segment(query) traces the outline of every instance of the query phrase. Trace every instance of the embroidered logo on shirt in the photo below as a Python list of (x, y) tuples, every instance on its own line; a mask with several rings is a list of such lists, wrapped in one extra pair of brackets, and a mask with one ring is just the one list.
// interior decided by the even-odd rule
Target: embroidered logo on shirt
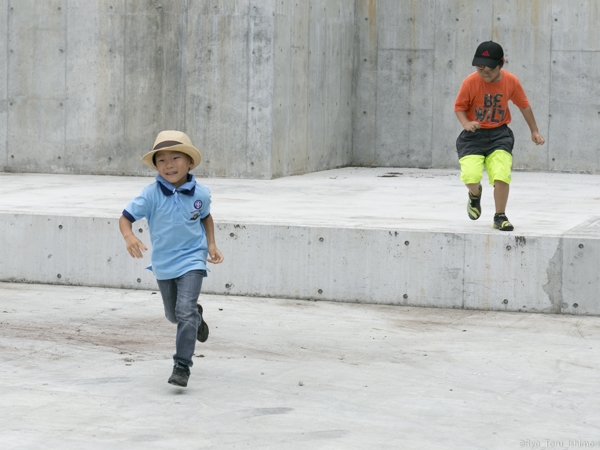
[(194, 202), (194, 206), (195, 210), (190, 212), (191, 215), (190, 220), (196, 220), (200, 215), (200, 210), (203, 204), (201, 200), (197, 200)]

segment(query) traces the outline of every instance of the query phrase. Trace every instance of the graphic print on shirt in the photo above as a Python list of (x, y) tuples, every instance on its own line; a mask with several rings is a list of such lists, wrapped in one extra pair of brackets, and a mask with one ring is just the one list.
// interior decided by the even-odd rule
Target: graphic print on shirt
[(190, 220), (195, 220), (200, 216), (201, 210), (203, 204), (201, 200), (197, 200), (194, 202), (194, 206), (195, 210), (189, 213), (193, 216), (190, 217)]
[(486, 122), (499, 123), (505, 119), (506, 109), (502, 105), (502, 94), (484, 94), (484, 103), (483, 108), (475, 106), (474, 109), (476, 120), (479, 122)]

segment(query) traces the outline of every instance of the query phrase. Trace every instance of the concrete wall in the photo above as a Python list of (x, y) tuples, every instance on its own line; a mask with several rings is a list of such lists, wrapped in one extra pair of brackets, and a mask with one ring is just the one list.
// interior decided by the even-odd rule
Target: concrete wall
[(203, 152), (204, 161), (196, 173), (205, 176), (269, 178), (348, 165), (456, 168), (455, 139), (460, 129), (451, 107), (462, 79), (472, 71), (471, 59), (478, 42), (492, 38), (506, 48), (507, 68), (522, 79), (547, 145), (538, 148), (530, 142), (527, 126), (513, 106), (513, 126), (517, 139), (514, 164), (519, 169), (600, 173), (600, 151), (595, 134), (600, 124), (600, 36), (596, 30), (600, 17), (600, 0), (509, 0), (495, 3), (472, 0), (172, 0), (0, 0), (0, 171), (144, 175), (151, 174), (138, 161), (161, 129), (176, 128), (189, 132)]
[(600, 1), (542, 0), (482, 2), (475, 0), (356, 0), (357, 41), (353, 149), (353, 162), (358, 165), (450, 168), (457, 166), (454, 142), (461, 128), (453, 113), (453, 103), (462, 80), (474, 70), (470, 64), (478, 42), (492, 39), (504, 45), (506, 61), (505, 68), (518, 76), (525, 87), (541, 132), (548, 142), (544, 147), (537, 147), (531, 141), (528, 127), (515, 106), (511, 107), (513, 118), (512, 126), (517, 139), (514, 162), (516, 168), (537, 171), (600, 172), (600, 148), (595, 137), (600, 126), (600, 35), (597, 31), (600, 15)]
[[(400, 230), (338, 228), (221, 223), (217, 224), (219, 247), (227, 257), (227, 267), (214, 266), (203, 286), (203, 292), (219, 294), (470, 309), (600, 315), (599, 291), (600, 218), (595, 218), (560, 236), (519, 236), (512, 234), (478, 234), (419, 232)], [(150, 271), (140, 270), (144, 262), (128, 257), (113, 218), (10, 214), (0, 214), (0, 233), (6, 238), (3, 252), (11, 256), (10, 261), (0, 260), (0, 281), (131, 288), (156, 289), (156, 281)], [(140, 221), (133, 231), (149, 245), (147, 223)]]
[(286, 1), (278, 0), (277, 5), (275, 26), (273, 123), (272, 176), (295, 174), (352, 165), (352, 85), (354, 61), (354, 0)]
[(0, 0), (0, 165), (5, 171), (142, 175), (151, 173), (138, 160), (150, 147), (161, 129), (184, 129), (203, 151), (203, 163), (197, 173), (208, 176), (267, 178), (347, 165), (351, 163), (351, 107), (354, 31), (354, 0), (184, 0), (159, 2), (151, 0)]

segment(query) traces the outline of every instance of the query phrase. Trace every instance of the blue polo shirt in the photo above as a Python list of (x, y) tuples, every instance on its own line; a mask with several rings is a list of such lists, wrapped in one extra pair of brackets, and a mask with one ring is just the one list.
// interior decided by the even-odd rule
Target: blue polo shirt
[(201, 221), (210, 214), (210, 190), (206, 186), (197, 184), (193, 175), (188, 173), (188, 181), (177, 189), (158, 174), (155, 182), (145, 187), (139, 196), (130, 201), (122, 213), (131, 223), (146, 217), (149, 227), (152, 247), (151, 266), (147, 267), (152, 271), (158, 280), (163, 280), (176, 278), (192, 270), (207, 270), (206, 261), (208, 248), (205, 231)]

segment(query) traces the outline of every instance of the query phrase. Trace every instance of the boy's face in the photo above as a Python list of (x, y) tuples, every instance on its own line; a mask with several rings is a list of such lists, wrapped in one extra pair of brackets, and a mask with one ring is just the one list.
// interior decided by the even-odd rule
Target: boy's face
[(476, 68), (477, 72), (482, 79), (486, 82), (498, 82), (501, 78), (501, 69), (500, 64), (493, 69), (487, 66), (483, 65), (477, 65)]
[(159, 173), (164, 179), (172, 184), (176, 187), (179, 187), (187, 181), (187, 175), (193, 164), (193, 163), (190, 157), (184, 153), (176, 151), (166, 151), (161, 150), (155, 154), (155, 164)]

